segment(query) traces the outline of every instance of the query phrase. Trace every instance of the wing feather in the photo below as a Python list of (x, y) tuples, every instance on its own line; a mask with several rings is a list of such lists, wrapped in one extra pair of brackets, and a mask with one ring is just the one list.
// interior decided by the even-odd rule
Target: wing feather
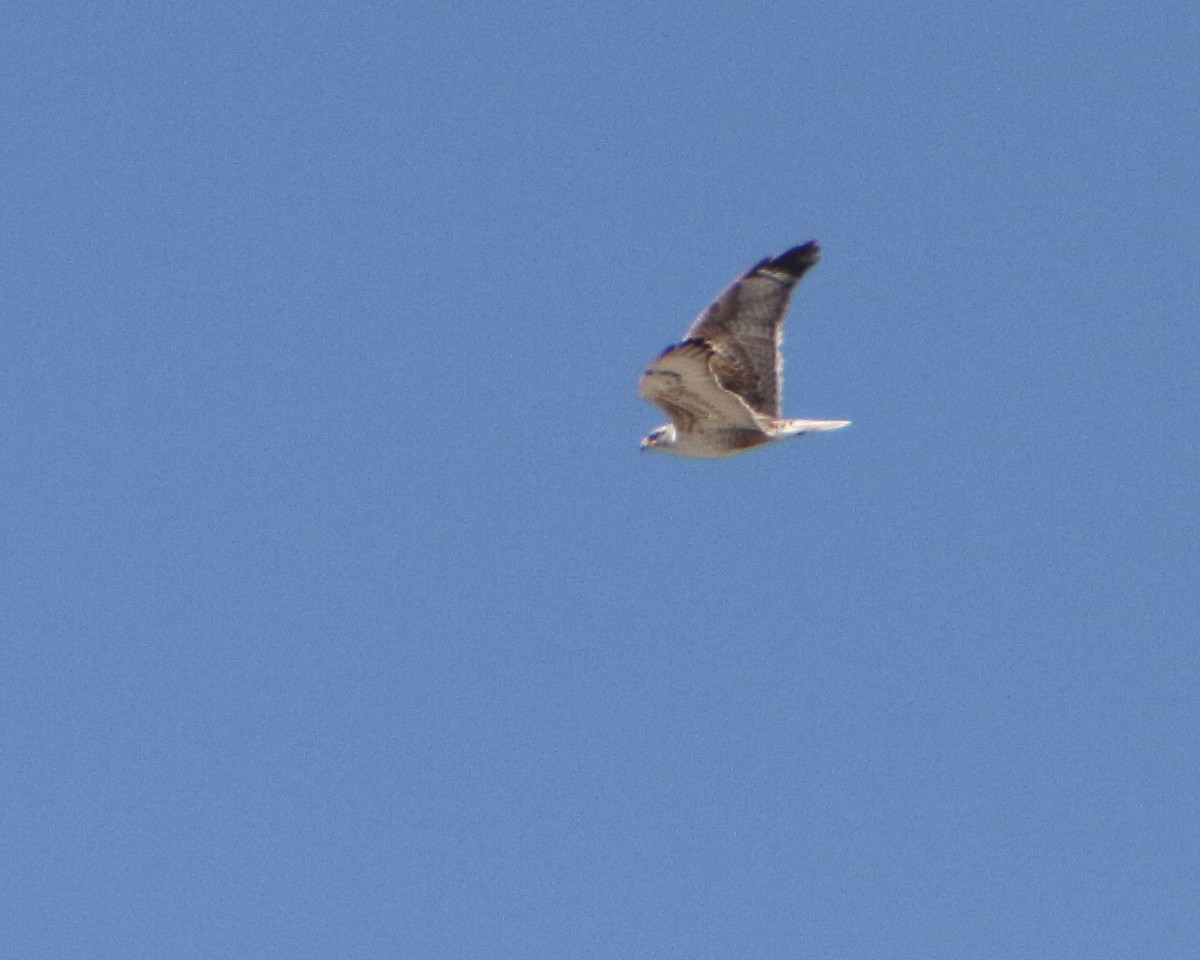
[(761, 261), (732, 283), (699, 315), (685, 334), (686, 339), (706, 340), (711, 349), (710, 368), (720, 386), (741, 398), (750, 409), (763, 416), (781, 417), (782, 369), (782, 326), (793, 289), (799, 280), (819, 259), (820, 249), (814, 240), (774, 258)]
[(754, 413), (740, 397), (721, 386), (711, 367), (714, 357), (711, 346), (703, 340), (689, 340), (669, 348), (646, 369), (638, 384), (639, 395), (662, 408), (680, 433), (699, 433), (735, 429), (762, 432)]

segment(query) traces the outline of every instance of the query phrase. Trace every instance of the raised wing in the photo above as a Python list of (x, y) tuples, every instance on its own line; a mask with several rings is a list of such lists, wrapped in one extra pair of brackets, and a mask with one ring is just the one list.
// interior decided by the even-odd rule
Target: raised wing
[(711, 347), (704, 341), (688, 340), (667, 350), (646, 369), (637, 385), (640, 396), (662, 408), (680, 433), (700, 433), (734, 429), (762, 432), (754, 414), (742, 399), (719, 385), (711, 367), (714, 357)]
[(731, 284), (699, 315), (685, 334), (685, 338), (705, 340), (712, 348), (711, 370), (723, 388), (742, 398), (751, 409), (765, 417), (781, 417), (782, 369), (782, 324), (793, 289), (805, 272), (819, 260), (820, 249), (814, 240), (774, 258), (764, 259)]

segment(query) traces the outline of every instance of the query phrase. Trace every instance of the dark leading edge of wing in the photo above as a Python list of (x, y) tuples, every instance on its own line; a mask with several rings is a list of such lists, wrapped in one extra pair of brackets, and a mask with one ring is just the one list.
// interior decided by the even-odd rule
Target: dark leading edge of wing
[(758, 263), (726, 288), (697, 318), (685, 334), (685, 339), (705, 340), (712, 350), (711, 369), (723, 388), (742, 397), (751, 408), (764, 416), (781, 417), (781, 329), (792, 291), (799, 279), (819, 260), (820, 250), (815, 240)]

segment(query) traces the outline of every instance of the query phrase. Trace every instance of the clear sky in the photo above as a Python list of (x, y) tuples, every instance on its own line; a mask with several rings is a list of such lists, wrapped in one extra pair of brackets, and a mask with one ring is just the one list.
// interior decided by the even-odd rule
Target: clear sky
[[(3, 14), (0, 543), (3, 955), (15, 958), (191, 958), (1075, 960), (1195, 958), (1200, 938), (1200, 500), (1197, 496), (1200, 345), (1200, 4), (727, 2), (131, 3), (14, 3)], [(638, 453), (638, 438), (663, 418), (635, 395), (638, 373), (733, 276), (757, 260), (816, 237), (825, 257), (799, 286), (788, 325), (786, 414), (854, 420), (852, 427), (715, 463)]]

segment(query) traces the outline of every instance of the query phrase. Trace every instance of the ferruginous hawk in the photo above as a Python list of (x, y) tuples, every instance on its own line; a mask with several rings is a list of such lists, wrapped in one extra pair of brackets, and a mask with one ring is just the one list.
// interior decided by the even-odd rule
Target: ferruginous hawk
[(818, 261), (820, 252), (815, 240), (773, 258), (761, 261), (727, 287), (693, 322), (682, 343), (670, 347), (645, 370), (637, 386), (640, 396), (660, 407), (672, 421), (653, 430), (641, 442), (642, 449), (662, 450), (684, 456), (714, 458), (728, 456), (789, 437), (844, 427), (851, 421), (781, 418), (782, 358), (782, 326), (793, 288), (806, 271)]

